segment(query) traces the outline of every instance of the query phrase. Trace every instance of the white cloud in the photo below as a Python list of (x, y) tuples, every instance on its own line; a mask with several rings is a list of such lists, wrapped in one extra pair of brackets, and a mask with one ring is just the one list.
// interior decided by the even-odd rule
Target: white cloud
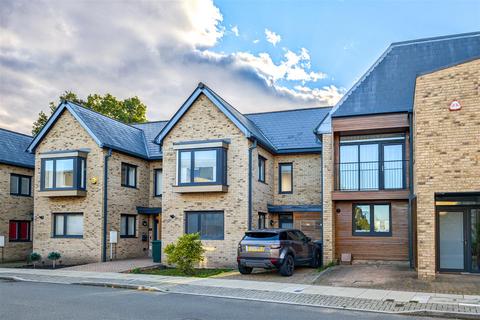
[(260, 40), (258, 39), (254, 39), (256, 40), (251, 41), (255, 44), (259, 43)]
[(265, 29), (265, 32), (266, 40), (273, 45), (276, 46), (276, 44), (280, 42), (281, 40), (281, 36), (272, 31), (268, 29)]
[[(40, 110), (47, 110), (49, 101), (55, 101), (62, 92), (71, 90), (84, 97), (90, 93), (110, 93), (121, 98), (137, 95), (148, 107), (147, 117), (151, 120), (168, 119), (175, 112), (199, 81), (207, 83), (243, 112), (267, 111), (294, 107), (330, 104), (341, 91), (334, 87), (310, 88), (312, 84), (326, 76), (320, 71), (311, 69), (310, 56), (306, 48), (296, 52), (286, 50), (281, 61), (273, 61), (269, 53), (255, 54), (246, 52), (218, 53), (213, 49), (225, 33), (222, 14), (211, 0), (200, 0), (185, 2), (92, 2), (51, 0), (34, 2), (14, 0), (2, 2), (0, 13), (0, 126), (28, 133)], [(301, 90), (293, 85), (307, 88)]]
[(231, 28), (231, 32), (232, 31), (234, 35), (238, 37), (239, 35), (239, 30), (238, 26), (234, 26)]

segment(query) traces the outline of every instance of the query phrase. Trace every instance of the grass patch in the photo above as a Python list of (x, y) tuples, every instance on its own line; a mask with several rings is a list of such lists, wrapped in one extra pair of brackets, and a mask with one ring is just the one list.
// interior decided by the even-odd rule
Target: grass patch
[(327, 263), (329, 264), (323, 265), (317, 269), (319, 271), (317, 272), (321, 272), (327, 269), (336, 265), (336, 262), (334, 261), (330, 261), (332, 262)]
[(218, 275), (223, 273), (232, 271), (232, 269), (205, 269), (201, 268), (199, 269), (195, 269), (194, 274), (186, 274), (182, 272), (176, 268), (160, 268), (144, 270), (137, 268), (131, 271), (131, 273), (138, 274), (145, 274), (165, 276), (174, 276), (191, 277), (206, 278)]

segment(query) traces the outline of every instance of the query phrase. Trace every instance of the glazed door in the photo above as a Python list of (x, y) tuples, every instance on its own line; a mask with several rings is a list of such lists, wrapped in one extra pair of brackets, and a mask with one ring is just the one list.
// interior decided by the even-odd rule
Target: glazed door
[(468, 257), (468, 261), (470, 272), (479, 273), (480, 271), (480, 208), (473, 208), (469, 210), (469, 234)]
[(438, 212), (438, 266), (440, 271), (465, 271), (466, 268), (465, 263), (465, 247), (466, 249), (465, 225), (466, 209), (440, 209)]

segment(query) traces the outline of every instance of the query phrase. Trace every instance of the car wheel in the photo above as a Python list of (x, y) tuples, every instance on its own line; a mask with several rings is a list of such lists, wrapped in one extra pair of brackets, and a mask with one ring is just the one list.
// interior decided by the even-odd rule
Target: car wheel
[(287, 255), (284, 260), (283, 263), (280, 268), (280, 274), (283, 276), (290, 276), (293, 274), (295, 266), (295, 262), (293, 256), (291, 255)]
[(243, 266), (239, 264), (238, 267), (238, 269), (240, 273), (245, 275), (253, 273), (252, 272), (253, 268), (251, 267)]
[(316, 250), (313, 254), (312, 261), (311, 259), (310, 267), (314, 268), (318, 268), (320, 265), (320, 259), (321, 259), (319, 250)]

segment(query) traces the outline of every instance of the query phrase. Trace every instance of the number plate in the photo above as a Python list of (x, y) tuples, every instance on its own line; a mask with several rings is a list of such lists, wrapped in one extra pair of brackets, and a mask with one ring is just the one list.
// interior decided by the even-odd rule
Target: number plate
[(246, 246), (246, 251), (249, 252), (263, 252), (265, 251), (265, 247), (261, 246)]

